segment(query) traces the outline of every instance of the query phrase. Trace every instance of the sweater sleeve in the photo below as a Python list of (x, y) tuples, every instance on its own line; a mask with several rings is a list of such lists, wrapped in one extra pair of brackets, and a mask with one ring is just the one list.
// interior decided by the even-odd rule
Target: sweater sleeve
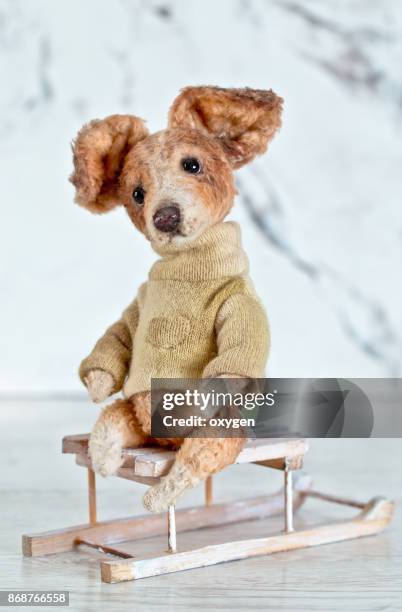
[(91, 352), (82, 362), (79, 369), (79, 376), (84, 384), (84, 379), (90, 370), (97, 369), (103, 370), (111, 374), (114, 380), (113, 394), (122, 389), (130, 364), (132, 352), (133, 338), (138, 325), (139, 314), (138, 303), (135, 299), (130, 306), (124, 311), (121, 318), (107, 329), (103, 336), (100, 338)]
[(212, 378), (228, 374), (254, 378), (263, 377), (269, 348), (269, 328), (267, 319), (264, 309), (257, 299), (248, 295), (237, 294), (228, 298), (219, 309), (216, 321), (217, 347), (217, 354), (204, 369), (203, 376)]

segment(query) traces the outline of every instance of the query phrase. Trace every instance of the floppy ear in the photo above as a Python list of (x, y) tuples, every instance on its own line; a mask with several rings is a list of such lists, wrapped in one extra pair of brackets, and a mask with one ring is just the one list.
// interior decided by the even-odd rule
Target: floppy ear
[(84, 126), (79, 132), (73, 144), (73, 153), (74, 171), (70, 179), (76, 190), (75, 202), (95, 213), (103, 213), (109, 211), (118, 204), (118, 193), (119, 179), (125, 158), (131, 147), (147, 136), (148, 132), (142, 120), (132, 115), (113, 115), (101, 120), (95, 120)]
[(215, 87), (202, 87), (188, 87), (183, 89), (172, 105), (169, 114), (168, 127), (194, 129), (213, 136), (219, 139), (233, 167), (237, 168), (249, 162), (257, 155), (265, 152), (268, 144), (281, 124), (281, 116), (283, 100), (271, 90), (235, 89), (226, 89)]

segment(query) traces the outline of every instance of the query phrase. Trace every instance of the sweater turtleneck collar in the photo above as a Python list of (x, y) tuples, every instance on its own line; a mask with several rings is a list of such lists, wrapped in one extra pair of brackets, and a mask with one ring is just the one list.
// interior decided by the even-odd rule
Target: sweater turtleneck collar
[(158, 247), (154, 248), (161, 257), (151, 268), (149, 276), (150, 280), (175, 280), (200, 281), (235, 276), (248, 273), (248, 259), (242, 248), (241, 243), (240, 226), (235, 222), (222, 222), (210, 227), (192, 242), (172, 248), (172, 244), (165, 248)]

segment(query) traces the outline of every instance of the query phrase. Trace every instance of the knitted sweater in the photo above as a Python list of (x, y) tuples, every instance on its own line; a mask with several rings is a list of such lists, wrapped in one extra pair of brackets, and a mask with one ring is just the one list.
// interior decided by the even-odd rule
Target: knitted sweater
[(269, 333), (266, 315), (248, 276), (248, 260), (241, 246), (239, 225), (233, 222), (224, 222), (211, 227), (192, 243), (179, 249), (171, 245), (161, 250), (153, 247), (162, 257), (151, 268), (148, 281), (140, 287), (137, 297), (123, 313), (121, 318), (105, 332), (87, 358), (80, 365), (80, 376), (82, 380), (91, 369), (99, 369), (109, 372), (114, 380), (114, 393), (123, 388), (125, 397), (150, 389), (151, 378), (188, 378), (215, 377), (226, 374), (253, 377), (263, 377), (268, 349)]

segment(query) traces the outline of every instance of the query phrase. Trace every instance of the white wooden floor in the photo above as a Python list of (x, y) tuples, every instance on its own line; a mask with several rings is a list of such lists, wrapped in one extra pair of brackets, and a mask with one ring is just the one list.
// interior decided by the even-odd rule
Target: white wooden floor
[[(397, 512), (391, 528), (380, 536), (231, 563), (132, 582), (110, 585), (100, 583), (97, 559), (91, 554), (80, 552), (30, 559), (20, 557), (20, 535), (25, 532), (36, 532), (86, 522), (85, 470), (75, 466), (73, 458), (60, 453), (62, 435), (89, 431), (97, 413), (97, 408), (84, 401), (1, 401), (0, 407), (0, 589), (69, 590), (71, 610), (124, 610), (236, 610), (257, 609), (278, 611), (381, 610), (402, 610), (402, 440), (315, 440), (306, 458), (305, 470), (314, 475), (315, 488), (367, 501), (373, 495), (390, 495), (397, 503)], [(221, 501), (277, 490), (281, 483), (280, 474), (258, 466), (236, 466), (215, 478), (216, 500)], [(141, 505), (142, 486), (116, 479), (99, 482), (99, 520), (143, 512)], [(351, 510), (311, 500), (299, 512), (296, 525), (350, 515)], [(276, 520), (245, 524), (226, 529), (238, 537), (268, 534), (281, 526)], [(192, 505), (202, 501), (202, 489), (197, 489), (187, 496), (181, 506)], [(200, 531), (192, 535), (199, 544), (209, 543), (210, 534)], [(153, 548), (160, 544), (156, 541), (146, 543)], [(217, 537), (222, 538), (223, 532), (218, 529)]]

